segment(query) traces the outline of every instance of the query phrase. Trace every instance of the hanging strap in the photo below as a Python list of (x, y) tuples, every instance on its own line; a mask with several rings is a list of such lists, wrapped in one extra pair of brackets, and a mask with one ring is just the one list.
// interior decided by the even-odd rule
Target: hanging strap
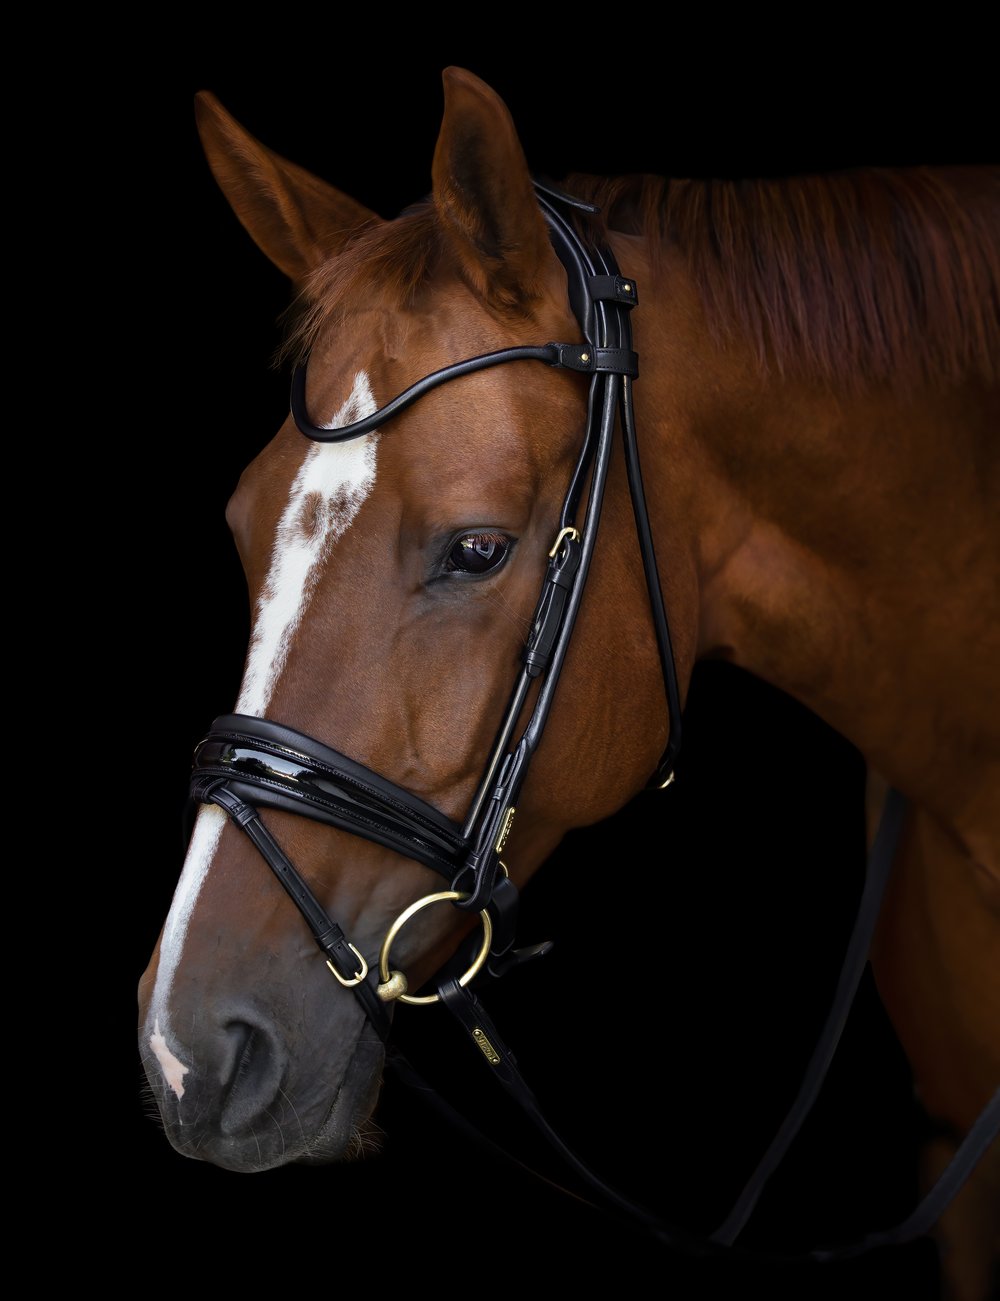
[[(898, 1225), (873, 1233), (854, 1243), (821, 1248), (790, 1255), (749, 1250), (733, 1245), (757, 1203), (767, 1181), (785, 1155), (816, 1100), (840, 1040), (867, 961), (868, 950), (905, 819), (906, 801), (898, 791), (890, 788), (869, 856), (862, 898), (831, 1008), (793, 1105), (725, 1222), (706, 1238), (666, 1222), (649, 1209), (631, 1201), (598, 1177), (565, 1143), (544, 1117), (537, 1099), (520, 1072), (515, 1059), (480, 1000), (454, 978), (440, 982), (437, 990), (442, 1002), (477, 1047), (491, 1074), (597, 1201), (588, 1202), (645, 1227), (662, 1243), (698, 1255), (716, 1254), (771, 1263), (828, 1262), (852, 1258), (879, 1246), (901, 1246), (927, 1234), (1000, 1132), (1000, 1088), (965, 1137), (952, 1161), (914, 1211)], [(411, 1065), (399, 1054), (389, 1059), (403, 1077), (465, 1131), (471, 1132), (495, 1151), (499, 1150), (423, 1081)], [(503, 1155), (551, 1186), (553, 1181), (501, 1151)], [(562, 1190), (579, 1199), (578, 1192)]]
[(899, 791), (890, 788), (887, 794), (876, 835), (868, 856), (864, 886), (856, 920), (850, 937), (832, 1005), (792, 1106), (726, 1219), (710, 1237), (724, 1246), (732, 1244), (749, 1219), (769, 1178), (780, 1163), (815, 1103), (840, 1040), (865, 967), (884, 892), (898, 847), (906, 812), (906, 801)]

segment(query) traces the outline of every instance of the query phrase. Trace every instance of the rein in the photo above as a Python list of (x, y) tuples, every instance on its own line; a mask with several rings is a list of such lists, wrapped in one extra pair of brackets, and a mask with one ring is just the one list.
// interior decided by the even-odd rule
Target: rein
[[(733, 1244), (819, 1093), (859, 983), (905, 814), (904, 797), (891, 790), (869, 859), (864, 893), (830, 1014), (792, 1108), (726, 1221), (705, 1239), (669, 1225), (608, 1186), (579, 1160), (548, 1124), (496, 1027), (467, 983), (484, 965), (493, 977), (548, 951), (548, 944), (514, 948), (518, 895), (501, 859), (526, 775), (545, 728), (586, 583), (596, 539), (617, 421), (622, 429), (627, 477), (669, 714), (668, 742), (649, 786), (669, 786), (681, 740), (681, 700), (640, 468), (632, 394), (639, 361), (632, 347), (631, 312), (638, 300), (635, 282), (622, 275), (610, 250), (586, 245), (560, 210), (567, 206), (592, 214), (598, 210), (536, 181), (536, 193), (555, 250), (567, 271), (570, 301), (584, 341), (513, 347), (462, 360), (425, 376), (373, 414), (335, 430), (313, 424), (307, 415), (305, 362), (293, 374), (290, 409), (298, 429), (312, 441), (333, 442), (356, 438), (379, 428), (441, 383), (501, 364), (532, 361), (589, 375), (586, 424), (579, 455), (564, 497), (522, 662), (480, 782), (462, 823), (455, 822), (404, 788), (311, 737), (270, 720), (235, 714), (220, 717), (196, 750), (190, 790), (192, 801), (217, 805), (246, 833), (304, 917), (335, 978), (357, 996), (377, 1033), (387, 1042), (393, 1001), (423, 1004), (441, 1001), (475, 1044), (494, 1076), (600, 1203), (642, 1225), (667, 1244), (700, 1253), (727, 1252), (758, 1259), (827, 1261), (856, 1255), (877, 1246), (902, 1244), (927, 1232), (1000, 1130), (999, 1089), (930, 1193), (903, 1223), (848, 1246), (820, 1249), (794, 1257), (745, 1252)], [(260, 818), (260, 807), (284, 810), (351, 832), (435, 869), (448, 885), (409, 906), (388, 930), (375, 965), (369, 963), (325, 909)], [(405, 975), (391, 967), (391, 944), (418, 911), (443, 901), (479, 915), (483, 936), (469, 969), (459, 978), (439, 976), (435, 994), (410, 994)], [(386, 1057), (403, 1078), (430, 1096), (467, 1130), (470, 1126), (424, 1082), (394, 1046)], [(515, 735), (530, 687), (541, 680), (528, 723)], [(581, 517), (581, 501), (588, 476), (590, 485)]]

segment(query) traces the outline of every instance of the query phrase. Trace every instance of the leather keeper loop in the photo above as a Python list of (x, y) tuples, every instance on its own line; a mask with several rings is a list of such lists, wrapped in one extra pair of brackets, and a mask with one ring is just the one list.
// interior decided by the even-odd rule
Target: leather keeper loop
[(592, 374), (596, 372), (627, 375), (633, 378), (638, 378), (638, 355), (630, 349), (596, 347), (587, 343), (579, 344), (552, 343), (547, 346), (555, 350), (552, 365), (584, 373)]
[(579, 567), (581, 555), (581, 542), (568, 536), (558, 555), (550, 561), (544, 584), (532, 623), (532, 629), (521, 657), (532, 677), (538, 677), (547, 667), (562, 625), (570, 590)]
[(638, 304), (637, 288), (634, 280), (622, 275), (595, 275), (588, 277), (586, 283), (587, 291), (593, 301), (613, 302), (631, 308)]

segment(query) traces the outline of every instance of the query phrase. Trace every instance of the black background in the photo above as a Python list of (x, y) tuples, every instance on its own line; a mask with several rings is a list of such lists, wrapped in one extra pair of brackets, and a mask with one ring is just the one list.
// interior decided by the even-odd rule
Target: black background
[[(237, 46), (194, 33), (166, 76), (144, 79), (128, 105), (152, 145), (126, 152), (133, 223), (147, 233), (135, 277), (154, 271), (155, 293), (134, 306), (138, 373), (146, 404), (142, 435), (161, 449), (147, 470), (159, 517), (140, 532), (143, 579), (127, 596), (147, 633), (120, 654), (122, 707), (164, 719), (146, 758), (143, 800), (122, 810), (124, 843), (141, 845), (114, 1029), (122, 1063), (111, 1126), (123, 1125), (119, 1215), (163, 1227), (179, 1274), (190, 1251), (225, 1280), (256, 1283), (278, 1271), (299, 1287), (430, 1286), (446, 1295), (477, 1290), (654, 1286), (679, 1297), (738, 1297), (754, 1286), (787, 1297), (904, 1295), (917, 1301), (938, 1296), (935, 1256), (927, 1242), (828, 1268), (694, 1260), (670, 1252), (476, 1149), (390, 1078), (379, 1111), (385, 1151), (362, 1165), (238, 1176), (176, 1155), (146, 1110), (134, 1042), (134, 988), (155, 941), (183, 859), (180, 820), (191, 748), (213, 716), (234, 703), (248, 631), (245, 585), (222, 515), (241, 469), (274, 434), (287, 410), (287, 375), (270, 368), (288, 286), (247, 237), (210, 176), (194, 128), (192, 94), (210, 88), (258, 138), (388, 217), (425, 193), (441, 109), (441, 68), (454, 62), (481, 74), (509, 104), (534, 170), (716, 175), (776, 174), (868, 164), (987, 161), (985, 88), (977, 72), (943, 78), (929, 48), (876, 56), (860, 37), (820, 68), (813, 43), (740, 61), (681, 38), (649, 56), (640, 30), (593, 44), (523, 32), (519, 43), (398, 31), (387, 49), (377, 19), (316, 39), (307, 25)], [(556, 1128), (611, 1182), (694, 1231), (707, 1231), (722, 1217), (789, 1104), (832, 992), (863, 876), (863, 760), (849, 744), (783, 694), (725, 665), (696, 670), (676, 787), (641, 798), (605, 825), (572, 835), (525, 893), (521, 936), (557, 940), (552, 956), (489, 993), (489, 1005)], [(745, 1245), (779, 1253), (852, 1238), (903, 1217), (916, 1199), (917, 1111), (905, 1062), (867, 977), (819, 1104), (754, 1217)], [(484, 1068), (431, 1011), (397, 1018), (402, 1045), (427, 1074), (515, 1153), (561, 1177), (532, 1134), (513, 1119)]]

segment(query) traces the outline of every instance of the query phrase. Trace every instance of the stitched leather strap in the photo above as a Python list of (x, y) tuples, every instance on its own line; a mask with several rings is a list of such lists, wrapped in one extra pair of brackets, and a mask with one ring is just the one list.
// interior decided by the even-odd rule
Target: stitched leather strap
[(729, 1246), (746, 1224), (769, 1178), (780, 1163), (815, 1103), (841, 1037), (865, 967), (884, 892), (899, 844), (906, 812), (906, 800), (896, 789), (890, 789), (887, 794), (877, 832), (867, 859), (865, 882), (856, 920), (850, 937), (833, 1001), (816, 1046), (809, 1061), (797, 1096), (771, 1143), (755, 1169), (726, 1219), (712, 1235), (712, 1240)]
[(810, 1253), (811, 1258), (822, 1262), (849, 1259), (880, 1247), (904, 1245), (926, 1235), (966, 1181), (981, 1158), (1000, 1135), (1000, 1086), (971, 1127), (946, 1168), (910, 1216), (892, 1228), (870, 1234), (854, 1244)]
[(436, 869), (450, 884), (462, 865), (469, 846), (458, 826), (429, 804), (331, 748), (284, 725), (246, 715), (226, 715), (215, 720), (212, 730), (196, 748), (192, 778), (192, 798), (201, 799), (223, 779), (232, 791), (255, 805), (291, 811), (363, 836)]
[[(789, 1255), (740, 1248), (733, 1243), (752, 1211), (766, 1181), (787, 1150), (814, 1103), (838, 1043), (859, 983), (881, 898), (899, 842), (905, 814), (905, 801), (898, 791), (890, 790), (868, 860), (865, 889), (831, 1010), (792, 1109), (723, 1226), (705, 1238), (666, 1222), (647, 1208), (632, 1202), (595, 1175), (566, 1145), (543, 1116), (537, 1098), (522, 1077), (515, 1058), (477, 996), (452, 978), (439, 983), (438, 991), (443, 1003), (478, 1049), (495, 1078), (603, 1207), (645, 1226), (666, 1245), (699, 1255), (720, 1254), (769, 1263), (814, 1262), (826, 1263), (853, 1258), (876, 1247), (906, 1245), (927, 1233), (1000, 1133), (1000, 1088), (994, 1095), (965, 1138), (948, 1167), (910, 1215), (896, 1226), (870, 1234), (855, 1243), (819, 1248)], [(468, 1122), (460, 1118), (461, 1127), (468, 1128)]]
[(446, 382), (497, 365), (522, 360), (542, 361), (550, 365), (560, 365), (555, 344), (510, 348), (464, 360), (431, 373), (415, 383), (383, 407), (363, 419), (335, 429), (315, 425), (309, 418), (306, 397), (307, 369), (305, 363), (298, 365), (293, 372), (291, 391), (291, 412), (299, 430), (313, 441), (332, 442), (349, 440), (373, 431), (403, 411), (428, 392)]
[[(329, 916), (275, 839), (261, 821), (257, 810), (240, 799), (221, 781), (205, 795), (206, 802), (217, 803), (248, 836), (306, 920), (320, 949), (345, 980), (354, 980), (358, 972), (358, 957), (342, 929)], [(376, 992), (377, 974), (372, 966), (365, 981), (351, 987), (365, 1009), (373, 1025), (383, 1040), (388, 1036), (391, 1020), (386, 1004), (379, 999)]]
[(576, 1173), (590, 1190), (597, 1192), (601, 1203), (633, 1222), (637, 1220), (665, 1242), (668, 1236), (670, 1245), (701, 1253), (703, 1245), (682, 1229), (666, 1226), (657, 1216), (627, 1199), (601, 1180), (583, 1164), (546, 1120), (536, 1097), (521, 1075), (516, 1060), (502, 1039), (497, 1028), (476, 996), (452, 978), (438, 985), (437, 990), (445, 1007), (460, 1024), (487, 1064), (495, 1080), (501, 1085), (568, 1166)]
[(532, 620), (532, 628), (521, 656), (532, 679), (539, 676), (548, 665), (563, 619), (573, 580), (579, 567), (580, 547), (578, 540), (567, 537), (560, 546), (559, 554), (550, 560), (538, 605)]

